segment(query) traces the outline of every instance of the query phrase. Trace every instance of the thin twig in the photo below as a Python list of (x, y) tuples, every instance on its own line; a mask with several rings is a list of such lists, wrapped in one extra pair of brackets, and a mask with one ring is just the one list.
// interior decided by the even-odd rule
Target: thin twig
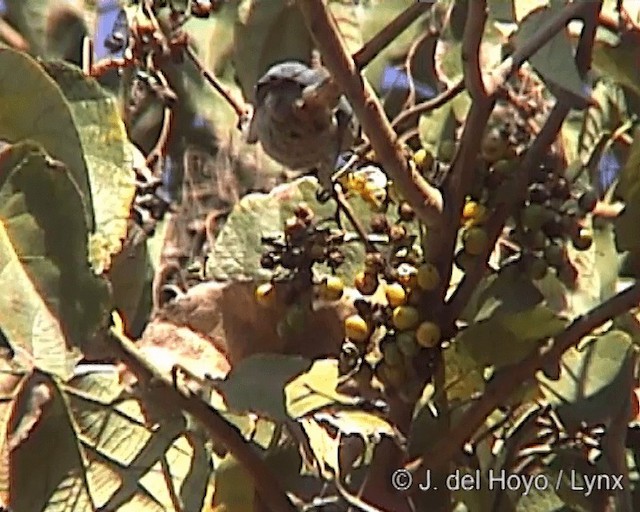
[(339, 208), (345, 215), (358, 234), (367, 252), (376, 252), (376, 248), (368, 236), (352, 209), (343, 192), (340, 184), (334, 184), (335, 198)]
[(231, 425), (215, 410), (198, 397), (172, 385), (172, 382), (144, 359), (131, 340), (125, 336), (117, 325), (109, 330), (112, 350), (142, 382), (153, 383), (153, 386), (160, 390), (158, 405), (175, 407), (187, 412), (199, 421), (207, 430), (212, 439), (224, 446), (236, 458), (251, 477), (258, 492), (271, 511), (278, 512), (295, 512), (296, 508), (291, 503), (274, 474), (259, 455), (241, 435), (236, 428)]
[(90, 76), (97, 78), (101, 77), (109, 71), (115, 69), (125, 68), (133, 64), (133, 59), (122, 58), (118, 57), (108, 58), (102, 59), (92, 65), (90, 73)]
[(465, 89), (464, 80), (461, 79), (453, 85), (453, 87), (447, 89), (438, 95), (426, 101), (420, 103), (403, 111), (393, 120), (392, 125), (396, 130), (400, 128), (405, 124), (414, 122), (414, 119), (425, 113), (438, 108), (454, 98)]
[(405, 30), (421, 15), (429, 10), (432, 6), (434, 2), (415, 2), (401, 13), (376, 34), (357, 52), (353, 56), (354, 61), (357, 68), (361, 69), (365, 67), (389, 44), (396, 39), (397, 36)]
[(594, 330), (609, 320), (637, 306), (640, 302), (640, 283), (636, 283), (626, 290), (614, 296), (576, 320), (566, 329), (554, 339), (550, 346), (537, 349), (522, 361), (500, 372), (487, 386), (481, 398), (468, 409), (457, 422), (457, 427), (431, 451), (419, 459), (411, 461), (406, 468), (416, 472), (415, 478), (420, 481), (427, 469), (435, 470), (444, 466), (483, 423), (488, 415), (505, 400), (505, 396), (510, 394), (535, 377), (536, 372), (558, 361), (565, 352)]
[(193, 50), (188, 45), (185, 49), (185, 53), (197, 68), (203, 77), (227, 102), (233, 109), (239, 118), (243, 118), (248, 114), (248, 109), (246, 105), (238, 100), (235, 99), (231, 93), (213, 74), (208, 71)]
[(384, 169), (413, 208), (418, 218), (428, 226), (436, 227), (442, 223), (443, 200), (440, 191), (430, 185), (417, 171), (410, 168), (397, 138), (371, 85), (363, 78), (343, 45), (337, 26), (321, 1), (315, 0), (298, 0), (298, 4), (302, 12), (309, 30), (322, 54), (324, 64), (331, 73), (333, 78), (349, 100)]

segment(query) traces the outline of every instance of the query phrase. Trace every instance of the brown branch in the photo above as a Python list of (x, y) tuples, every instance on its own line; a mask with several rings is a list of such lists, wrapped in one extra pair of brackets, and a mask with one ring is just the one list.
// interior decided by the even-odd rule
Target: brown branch
[(211, 73), (208, 71), (193, 50), (188, 45), (185, 49), (185, 53), (194, 64), (204, 78), (225, 100), (233, 109), (238, 117), (242, 119), (246, 117), (248, 112), (247, 106), (242, 102), (234, 98), (230, 91)]
[(321, 0), (298, 0), (298, 5), (302, 12), (309, 30), (322, 55), (324, 64), (351, 104), (385, 171), (395, 183), (401, 193), (411, 205), (419, 218), (424, 224), (434, 227), (439, 225), (442, 221), (443, 200), (440, 192), (425, 181), (419, 172), (410, 168), (397, 138), (371, 85), (362, 77), (353, 60), (344, 47), (337, 26)]
[(420, 16), (431, 8), (434, 3), (415, 2), (396, 17), (376, 34), (357, 52), (353, 56), (354, 61), (357, 68), (361, 69), (365, 67), (389, 44), (401, 33), (405, 30)]
[(416, 472), (415, 479), (422, 482), (426, 469), (435, 470), (444, 466), (483, 423), (486, 417), (497, 407), (504, 402), (505, 396), (510, 394), (535, 377), (536, 372), (558, 361), (565, 351), (574, 346), (583, 338), (610, 319), (635, 307), (640, 303), (640, 283), (636, 283), (626, 290), (616, 295), (576, 320), (564, 331), (556, 337), (550, 345), (536, 350), (522, 361), (500, 372), (488, 385), (481, 398), (458, 420), (456, 428), (431, 451), (419, 459), (411, 461), (406, 468)]
[(460, 94), (465, 88), (464, 80), (462, 78), (451, 87), (442, 92), (438, 95), (426, 101), (420, 103), (399, 113), (393, 121), (392, 126), (397, 130), (402, 127), (403, 124), (413, 123), (416, 118), (423, 114), (440, 107)]
[(157, 401), (158, 405), (175, 407), (185, 411), (198, 420), (206, 429), (213, 440), (225, 446), (240, 463), (251, 477), (258, 492), (272, 512), (293, 512), (297, 510), (290, 501), (272, 471), (236, 429), (231, 425), (216, 411), (199, 398), (175, 387), (171, 381), (146, 361), (138, 351), (133, 342), (124, 335), (117, 325), (110, 329), (110, 346), (113, 351), (140, 380), (160, 389), (162, 399)]
[(463, 51), (464, 81), (473, 98), (473, 102), (465, 124), (458, 151), (455, 156), (446, 186), (447, 207), (446, 211), (449, 229), (441, 232), (441, 236), (434, 238), (429, 236), (428, 245), (434, 248), (430, 252), (431, 261), (437, 266), (443, 278), (438, 290), (438, 307), (443, 303), (452, 271), (453, 259), (459, 224), (465, 199), (473, 183), (477, 160), (477, 156), (480, 152), (483, 132), (493, 109), (494, 99), (486, 94), (480, 66), (480, 47), (487, 17), (486, 8), (486, 0), (477, 0), (468, 3), (468, 12), (463, 37)]
[(468, 10), (462, 45), (462, 61), (463, 65), (465, 86), (473, 100), (481, 101), (485, 100), (487, 96), (483, 80), (481, 65), (481, 46), (487, 15), (487, 9), (486, 0), (477, 0), (468, 3)]

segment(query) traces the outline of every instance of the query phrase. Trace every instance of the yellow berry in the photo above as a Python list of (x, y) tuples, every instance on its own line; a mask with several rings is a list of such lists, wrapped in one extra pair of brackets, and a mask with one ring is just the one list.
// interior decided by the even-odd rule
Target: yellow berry
[(370, 329), (365, 320), (359, 315), (351, 315), (345, 319), (344, 326), (345, 324), (345, 335), (351, 340), (355, 342), (363, 342), (368, 340), (370, 333)]
[(439, 326), (435, 323), (430, 321), (426, 321), (421, 323), (418, 327), (416, 331), (416, 339), (419, 345), (423, 347), (430, 348), (436, 346), (440, 340), (441, 335), (441, 331)]
[(334, 301), (339, 299), (342, 297), (344, 290), (344, 285), (343, 280), (336, 276), (328, 276), (322, 283), (320, 289), (320, 296), (324, 299), (330, 301)]
[(413, 159), (417, 167), (422, 171), (431, 167), (434, 159), (432, 154), (425, 149), (421, 148), (413, 154)]
[(419, 313), (417, 309), (411, 306), (398, 306), (393, 311), (392, 320), (395, 327), (399, 330), (408, 330), (414, 328), (419, 322)]
[(418, 268), (417, 274), (417, 278), (418, 286), (422, 289), (428, 291), (435, 289), (438, 285), (440, 281), (440, 276), (438, 270), (435, 265), (429, 263), (425, 263)]
[(401, 284), (397, 283), (393, 283), (391, 284), (387, 284), (385, 288), (385, 293), (388, 303), (392, 307), (396, 307), (405, 304), (407, 300), (407, 294), (405, 290)]
[(396, 270), (398, 282), (408, 289), (415, 288), (417, 284), (417, 269), (412, 265), (407, 263), (403, 263), (398, 266)]
[(486, 220), (487, 212), (487, 208), (482, 204), (472, 200), (465, 202), (462, 214), (462, 218), (464, 223), (475, 224), (480, 224)]
[(486, 250), (489, 243), (488, 235), (485, 230), (479, 227), (471, 227), (464, 232), (463, 239), (464, 249), (468, 254), (476, 256), (481, 254)]
[(271, 283), (263, 283), (256, 288), (255, 292), (255, 296), (256, 300), (261, 306), (265, 307), (274, 303), (276, 294), (274, 285)]
[(354, 282), (356, 288), (361, 294), (365, 295), (369, 295), (374, 294), (376, 290), (378, 285), (378, 280), (377, 275), (371, 273), (363, 272), (359, 272), (356, 276)]

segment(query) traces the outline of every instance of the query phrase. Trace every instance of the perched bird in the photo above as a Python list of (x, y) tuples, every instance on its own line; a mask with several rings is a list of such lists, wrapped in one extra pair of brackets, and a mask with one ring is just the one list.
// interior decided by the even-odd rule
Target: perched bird
[(321, 67), (312, 68), (301, 62), (287, 61), (272, 66), (258, 81), (256, 86), (254, 112), (248, 128), (247, 142), (254, 143), (260, 141), (265, 152), (276, 161), (294, 170), (315, 172), (323, 190), (333, 193), (331, 180), (339, 154), (354, 143), (357, 132), (357, 125), (351, 107), (344, 96), (337, 94), (321, 94), (320, 87), (330, 79), (328, 71)]

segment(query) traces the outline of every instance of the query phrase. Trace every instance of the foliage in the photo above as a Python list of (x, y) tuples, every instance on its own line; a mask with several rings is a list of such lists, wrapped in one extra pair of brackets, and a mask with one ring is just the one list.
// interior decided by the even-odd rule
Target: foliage
[[(0, 26), (0, 294), (0, 417), (0, 509), (18, 512), (66, 510), (214, 511), (249, 512), (288, 503), (290, 510), (602, 510), (634, 510), (639, 501), (637, 429), (640, 413), (637, 361), (640, 254), (640, 95), (637, 72), (640, 9), (633, 1), (569, 2), (562, 0), (438, 0), (421, 8), (409, 0), (325, 1), (345, 52), (363, 59), (359, 49), (376, 47), (361, 69), (375, 94), (337, 57), (320, 20), (309, 23), (306, 0), (47, 2), (5, 0)], [(288, 169), (245, 138), (245, 103), (255, 102), (255, 84), (274, 64), (295, 59), (313, 66), (319, 57), (332, 75), (323, 90), (342, 87), (362, 126), (361, 138), (337, 160), (334, 194), (326, 201), (311, 170)], [(624, 477), (624, 489), (601, 487), (586, 495), (574, 487), (604, 474)], [(435, 222), (426, 222), (426, 196), (437, 188), (445, 205)], [(507, 489), (487, 485), (499, 470), (520, 483)], [(108, 34), (88, 60), (84, 37)], [(411, 481), (427, 472), (435, 487), (420, 493)], [(452, 489), (449, 475), (474, 477), (474, 485)], [(598, 26), (592, 33), (564, 15), (570, 11)], [(523, 491), (530, 480), (560, 483)], [(375, 114), (378, 105), (395, 138)], [(391, 19), (411, 20), (401, 31)]]

